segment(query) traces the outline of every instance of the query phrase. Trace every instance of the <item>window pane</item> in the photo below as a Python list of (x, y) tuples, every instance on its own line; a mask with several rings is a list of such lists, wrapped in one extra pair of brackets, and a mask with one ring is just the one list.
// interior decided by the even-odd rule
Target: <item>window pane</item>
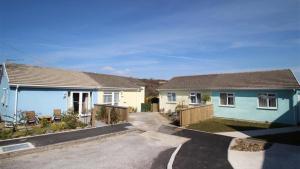
[(234, 105), (234, 97), (232, 96), (230, 97), (228, 97), (228, 105)]
[(265, 95), (260, 95), (259, 98), (259, 107), (267, 107), (267, 96)]
[(172, 101), (176, 101), (176, 94), (174, 93), (172, 93)]
[(197, 103), (201, 103), (201, 94), (199, 93), (197, 93)]
[(171, 102), (172, 100), (172, 94), (170, 93), (169, 92), (167, 98), (168, 96), (168, 101)]
[(271, 97), (270, 99), (269, 97), (269, 107), (277, 107), (276, 104), (276, 98), (275, 97)]
[(227, 94), (225, 93), (220, 93), (220, 104), (223, 105), (227, 105)]
[(114, 95), (114, 105), (118, 105), (119, 101), (119, 92), (115, 92)]
[(191, 96), (190, 99), (191, 99), (191, 103), (196, 103), (196, 97), (195, 96)]
[(112, 95), (104, 95), (104, 103), (112, 103)]

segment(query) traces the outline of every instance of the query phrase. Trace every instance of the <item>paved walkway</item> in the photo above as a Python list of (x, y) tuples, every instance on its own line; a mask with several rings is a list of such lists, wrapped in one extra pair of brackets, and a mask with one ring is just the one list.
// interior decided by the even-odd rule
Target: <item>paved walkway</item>
[(214, 133), (217, 134), (231, 137), (242, 138), (253, 137), (257, 136), (268, 135), (284, 133), (294, 132), (296, 131), (300, 131), (300, 127), (283, 127), (285, 128), (281, 128), (265, 129), (258, 130), (240, 131), (228, 132), (224, 132)]
[(265, 151), (253, 152), (236, 151), (232, 150), (228, 150), (228, 159), (232, 165), (235, 169), (290, 169), (299, 169), (300, 165), (300, 146), (295, 146), (283, 144), (280, 144), (274, 143), (270, 148)]
[(36, 136), (24, 138), (0, 141), (0, 146), (4, 146), (14, 144), (16, 144), (28, 142), (32, 143), (35, 147), (38, 147), (50, 145), (64, 142), (87, 138), (106, 134), (119, 132), (122, 131), (128, 130), (127, 126), (132, 126), (128, 123), (123, 123), (125, 124), (120, 124), (111, 126), (107, 126), (95, 128), (78, 130), (68, 132), (64, 132), (45, 135)]

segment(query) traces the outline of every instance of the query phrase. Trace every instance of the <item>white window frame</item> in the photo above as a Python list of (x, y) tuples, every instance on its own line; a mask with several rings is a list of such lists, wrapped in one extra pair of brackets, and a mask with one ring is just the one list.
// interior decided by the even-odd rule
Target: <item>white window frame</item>
[[(202, 93), (201, 92), (197, 92), (191, 91), (193, 92), (190, 92), (189, 98), (190, 96), (189, 100), (189, 104), (193, 105), (197, 105), (201, 104), (202, 98)], [(192, 94), (195, 94), (193, 95), (196, 99), (196, 103), (192, 103), (192, 99), (191, 101)], [(200, 102), (198, 102), (197, 94), (200, 94)]]
[(3, 88), (1, 99), (1, 104), (4, 106), (8, 106), (8, 97), (7, 99), (8, 95), (8, 89), (7, 88)]
[[(91, 110), (91, 100), (92, 102), (91, 96), (91, 92), (89, 91), (70, 91), (70, 98), (68, 100), (69, 106), (67, 107), (72, 108), (73, 108), (73, 94), (75, 93), (79, 93), (79, 113), (78, 111), (79, 116), (87, 116), (91, 115), (90, 111), (89, 110)], [(87, 93), (88, 94), (88, 112), (86, 113), (82, 113), (82, 99), (83, 93)]]
[[(103, 94), (103, 103), (106, 104), (113, 105), (118, 106), (120, 102), (120, 97), (121, 93), (118, 91), (104, 91)], [(104, 98), (107, 94), (108, 96), (111, 95), (112, 97), (110, 98), (112, 98), (111, 102), (105, 102), (105, 99)], [(115, 98), (117, 95), (116, 93), (118, 93), (118, 100), (117, 105), (115, 105)]]
[[(176, 103), (176, 98), (177, 100), (176, 96), (176, 93), (174, 92), (168, 92), (167, 95), (167, 102), (170, 103)], [(169, 95), (171, 95), (171, 100), (169, 100)], [(174, 93), (174, 98), (173, 96)]]
[[(262, 92), (258, 94), (257, 97), (257, 107), (258, 109), (262, 109), (277, 110), (278, 108), (278, 102), (277, 95), (276, 93)], [(267, 107), (261, 107), (259, 104), (259, 97), (262, 95), (267, 95)], [(269, 95), (274, 95), (275, 99), (276, 107), (269, 107), (269, 97), (270, 99)]]
[[(220, 92), (219, 95), (219, 106), (224, 107), (235, 107), (236, 103), (235, 100), (235, 93), (231, 92)], [(221, 94), (226, 94), (226, 100), (227, 98), (226, 103), (225, 105), (221, 103)], [(233, 98), (233, 105), (229, 105), (228, 102), (228, 97), (229, 99), (228, 94), (232, 94), (231, 98), (232, 96)]]

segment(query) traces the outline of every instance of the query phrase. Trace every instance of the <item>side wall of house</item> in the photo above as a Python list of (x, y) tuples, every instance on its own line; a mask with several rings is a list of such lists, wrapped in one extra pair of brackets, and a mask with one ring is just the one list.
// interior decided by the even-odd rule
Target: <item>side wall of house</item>
[[(229, 91), (212, 91), (212, 102), (214, 106), (214, 115), (217, 117), (232, 118), (246, 120), (260, 121), (265, 122), (265, 121), (272, 122), (292, 124), (295, 124), (296, 119), (295, 114), (295, 103), (294, 98), (296, 94), (294, 90), (265, 90), (267, 91), (259, 90), (233, 90)], [(258, 108), (258, 93), (275, 93), (277, 97), (277, 109), (273, 110), (269, 109), (264, 109)], [(220, 106), (220, 92), (230, 92), (234, 93), (235, 97), (235, 105), (232, 107), (228, 107)]]
[[(168, 112), (175, 112), (175, 110), (176, 106), (180, 104), (181, 105), (186, 105), (190, 107), (192, 107), (195, 105), (190, 104), (190, 93), (193, 92), (200, 92), (202, 97), (205, 95), (207, 95), (211, 96), (211, 92), (209, 91), (203, 91), (195, 90), (191, 91), (187, 90), (179, 90), (175, 91), (169, 90), (171, 91), (167, 91), (163, 90), (165, 91), (159, 91), (160, 106), (160, 110), (163, 112), (167, 113)], [(176, 93), (176, 101), (174, 102), (169, 102), (168, 99), (168, 93)], [(212, 102), (207, 102), (210, 103)]]
[(119, 92), (119, 106), (124, 106), (129, 107), (129, 106), (137, 109), (137, 111), (141, 111), (141, 103), (144, 103), (145, 97), (145, 88), (143, 87), (142, 86), (140, 90), (99, 90), (97, 93), (98, 96), (97, 101), (98, 104), (104, 104), (104, 91), (110, 91)]
[(11, 106), (9, 102), (10, 100), (10, 90), (8, 80), (8, 78), (6, 73), (3, 66), (2, 69), (0, 77), (1, 77), (0, 86), (0, 115), (2, 119), (6, 119), (2, 116), (5, 115), (9, 115), (9, 106)]

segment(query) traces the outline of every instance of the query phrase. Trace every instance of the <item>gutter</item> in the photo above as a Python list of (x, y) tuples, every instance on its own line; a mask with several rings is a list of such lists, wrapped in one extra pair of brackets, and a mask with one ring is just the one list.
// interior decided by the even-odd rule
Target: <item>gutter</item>
[(195, 89), (197, 88), (193, 89), (157, 89), (157, 91), (180, 91), (195, 90), (209, 90), (207, 91), (214, 90), (295, 90), (300, 89), (300, 86), (299, 88), (295, 87), (297, 88), (269, 88), (265, 87), (267, 88), (206, 88), (200, 89), (202, 88)]
[(88, 88), (90, 87), (75, 86), (54, 86), (38, 85), (22, 84), (10, 84), (10, 86), (16, 87), (18, 86), (27, 87), (42, 88), (55, 88), (70, 89), (99, 89), (99, 87), (94, 87)]

